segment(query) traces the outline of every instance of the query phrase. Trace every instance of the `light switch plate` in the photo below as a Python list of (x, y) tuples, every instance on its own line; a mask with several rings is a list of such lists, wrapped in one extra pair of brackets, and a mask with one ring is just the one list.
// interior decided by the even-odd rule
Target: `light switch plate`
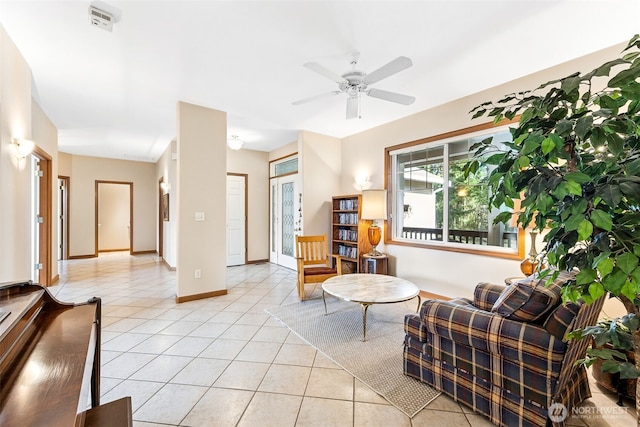
[(205, 213), (203, 212), (196, 212), (195, 215), (195, 221), (205, 221)]

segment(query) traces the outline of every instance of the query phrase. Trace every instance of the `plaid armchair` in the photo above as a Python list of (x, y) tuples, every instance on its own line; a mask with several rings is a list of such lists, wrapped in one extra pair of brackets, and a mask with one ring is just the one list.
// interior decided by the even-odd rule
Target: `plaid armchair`
[[(561, 304), (560, 289), (563, 283), (573, 277), (568, 273), (563, 273), (548, 287), (534, 276), (508, 286), (480, 283), (475, 289), (473, 301), (461, 298), (448, 301), (426, 300), (418, 313), (405, 316), (404, 373), (428, 384), (490, 418), (493, 423), (502, 426), (528, 426), (563, 425), (572, 408), (591, 396), (584, 366), (573, 366), (576, 360), (584, 356), (589, 340), (563, 341), (565, 333), (594, 323), (597, 319), (604, 301), (603, 297), (591, 304)], [(548, 417), (550, 405), (553, 421)]]

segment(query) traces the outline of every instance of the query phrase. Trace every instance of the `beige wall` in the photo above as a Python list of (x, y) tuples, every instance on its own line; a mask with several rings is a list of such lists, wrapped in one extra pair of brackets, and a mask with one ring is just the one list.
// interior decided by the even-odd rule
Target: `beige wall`
[(291, 155), (298, 151), (298, 140), (290, 143), (286, 145), (272, 151), (268, 153), (268, 160), (271, 161), (277, 160)]
[(302, 130), (299, 134), (298, 147), (300, 180), (302, 191), (303, 234), (308, 235), (326, 234), (330, 239), (331, 198), (335, 195), (340, 195), (340, 180), (342, 164), (341, 143), (340, 139)]
[[(384, 148), (390, 146), (448, 132), (483, 123), (486, 119), (471, 120), (470, 110), (484, 101), (501, 99), (505, 94), (530, 89), (555, 78), (563, 77), (577, 71), (588, 72), (605, 61), (618, 57), (623, 45), (619, 45), (588, 56), (490, 89), (373, 129), (343, 139), (342, 191), (350, 192), (356, 174), (364, 172), (370, 176), (374, 188), (382, 188), (384, 184)], [(393, 245), (381, 245), (377, 248), (390, 255), (391, 270), (395, 275), (414, 281), (421, 289), (449, 296), (470, 296), (478, 281), (501, 283), (505, 277), (521, 275), (518, 261), (491, 257)], [(417, 92), (416, 96), (429, 96)]]
[(29, 188), (30, 176), (27, 160), (17, 161), (11, 143), (13, 137), (31, 138), (31, 72), (26, 62), (2, 27), (0, 27), (0, 190), (2, 205), (0, 212), (0, 282), (27, 279), (31, 278), (30, 259), (30, 237), (31, 233)]
[(132, 252), (156, 251), (157, 212), (155, 168), (153, 163), (111, 159), (86, 156), (70, 155), (70, 169), (59, 174), (69, 176), (69, 257), (88, 256), (95, 255), (96, 244), (95, 237), (96, 224), (95, 219), (95, 181), (133, 182), (133, 212), (132, 225), (133, 229)]
[[(32, 274), (31, 261), (31, 243), (32, 217), (30, 205), (31, 181), (32, 177), (29, 158), (20, 160), (16, 158), (12, 145), (12, 138), (16, 137), (30, 139), (52, 159), (52, 179), (56, 176), (57, 131), (51, 122), (32, 98), (32, 78), (29, 66), (0, 24), (0, 201), (0, 282), (30, 279)], [(57, 224), (52, 221), (52, 244), (51, 279), (56, 280), (58, 272), (56, 260), (57, 234)], [(53, 191), (52, 209), (56, 207), (55, 191)]]
[[(226, 158), (226, 113), (180, 101), (177, 106), (177, 257), (177, 297), (182, 298), (221, 291), (226, 289)], [(205, 217), (204, 221), (195, 221), (195, 213), (203, 213)], [(195, 278), (195, 270), (201, 270), (201, 278)]]
[(246, 255), (249, 262), (269, 259), (269, 174), (268, 153), (264, 152), (244, 149), (238, 150), (227, 149), (227, 173), (247, 174), (247, 205), (246, 209), (247, 219), (247, 242)]

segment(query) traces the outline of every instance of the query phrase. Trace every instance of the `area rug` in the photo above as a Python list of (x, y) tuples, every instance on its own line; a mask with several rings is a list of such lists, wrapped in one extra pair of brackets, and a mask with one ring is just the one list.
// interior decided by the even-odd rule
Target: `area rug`
[(327, 298), (328, 315), (325, 315), (322, 298), (271, 308), (265, 310), (284, 324), (305, 341), (357, 378), (408, 416), (412, 417), (440, 394), (429, 386), (403, 374), (403, 344), (404, 336), (403, 325), (404, 315), (415, 309), (403, 304), (370, 305), (367, 315), (367, 340), (363, 342), (362, 311), (360, 304)]

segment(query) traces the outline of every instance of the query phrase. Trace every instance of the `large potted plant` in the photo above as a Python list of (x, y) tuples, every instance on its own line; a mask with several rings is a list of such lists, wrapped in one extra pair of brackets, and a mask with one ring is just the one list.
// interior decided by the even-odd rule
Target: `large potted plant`
[(628, 314), (619, 318), (610, 319), (606, 318), (599, 320), (596, 325), (587, 327), (583, 330), (573, 332), (570, 336), (577, 338), (588, 336), (592, 338), (593, 345), (588, 351), (583, 363), (592, 367), (592, 373), (597, 382), (610, 391), (618, 393), (619, 399), (617, 404), (622, 406), (624, 397), (634, 398), (637, 386), (637, 380), (633, 374), (630, 379), (628, 373), (633, 373), (635, 360), (631, 330), (638, 327), (634, 323), (639, 320), (632, 314)]
[[(474, 157), (465, 167), (466, 174), (473, 174), (483, 162), (495, 166), (489, 176), (490, 202), (494, 207), (513, 206), (513, 199), (521, 199), (521, 207), (517, 215), (518, 223), (525, 226), (533, 220), (537, 231), (545, 233), (543, 255), (548, 268), (539, 273), (554, 278), (560, 270), (579, 269), (577, 276), (563, 288), (563, 298), (574, 301), (581, 299), (589, 303), (608, 292), (621, 300), (629, 314), (627, 318), (633, 338), (636, 366), (627, 364), (619, 371), (622, 377), (637, 377), (640, 372), (640, 334), (637, 321), (640, 309), (640, 41), (637, 34), (631, 39), (619, 58), (614, 59), (585, 74), (577, 73), (541, 85), (535, 90), (511, 94), (495, 102), (486, 102), (472, 110), (473, 118), (491, 116), (496, 123), (506, 119), (518, 119), (517, 125), (511, 129), (513, 140), (498, 148), (488, 139), (472, 146)], [(495, 222), (509, 222), (513, 214), (504, 211)], [(640, 390), (636, 391), (636, 407), (640, 409)]]

